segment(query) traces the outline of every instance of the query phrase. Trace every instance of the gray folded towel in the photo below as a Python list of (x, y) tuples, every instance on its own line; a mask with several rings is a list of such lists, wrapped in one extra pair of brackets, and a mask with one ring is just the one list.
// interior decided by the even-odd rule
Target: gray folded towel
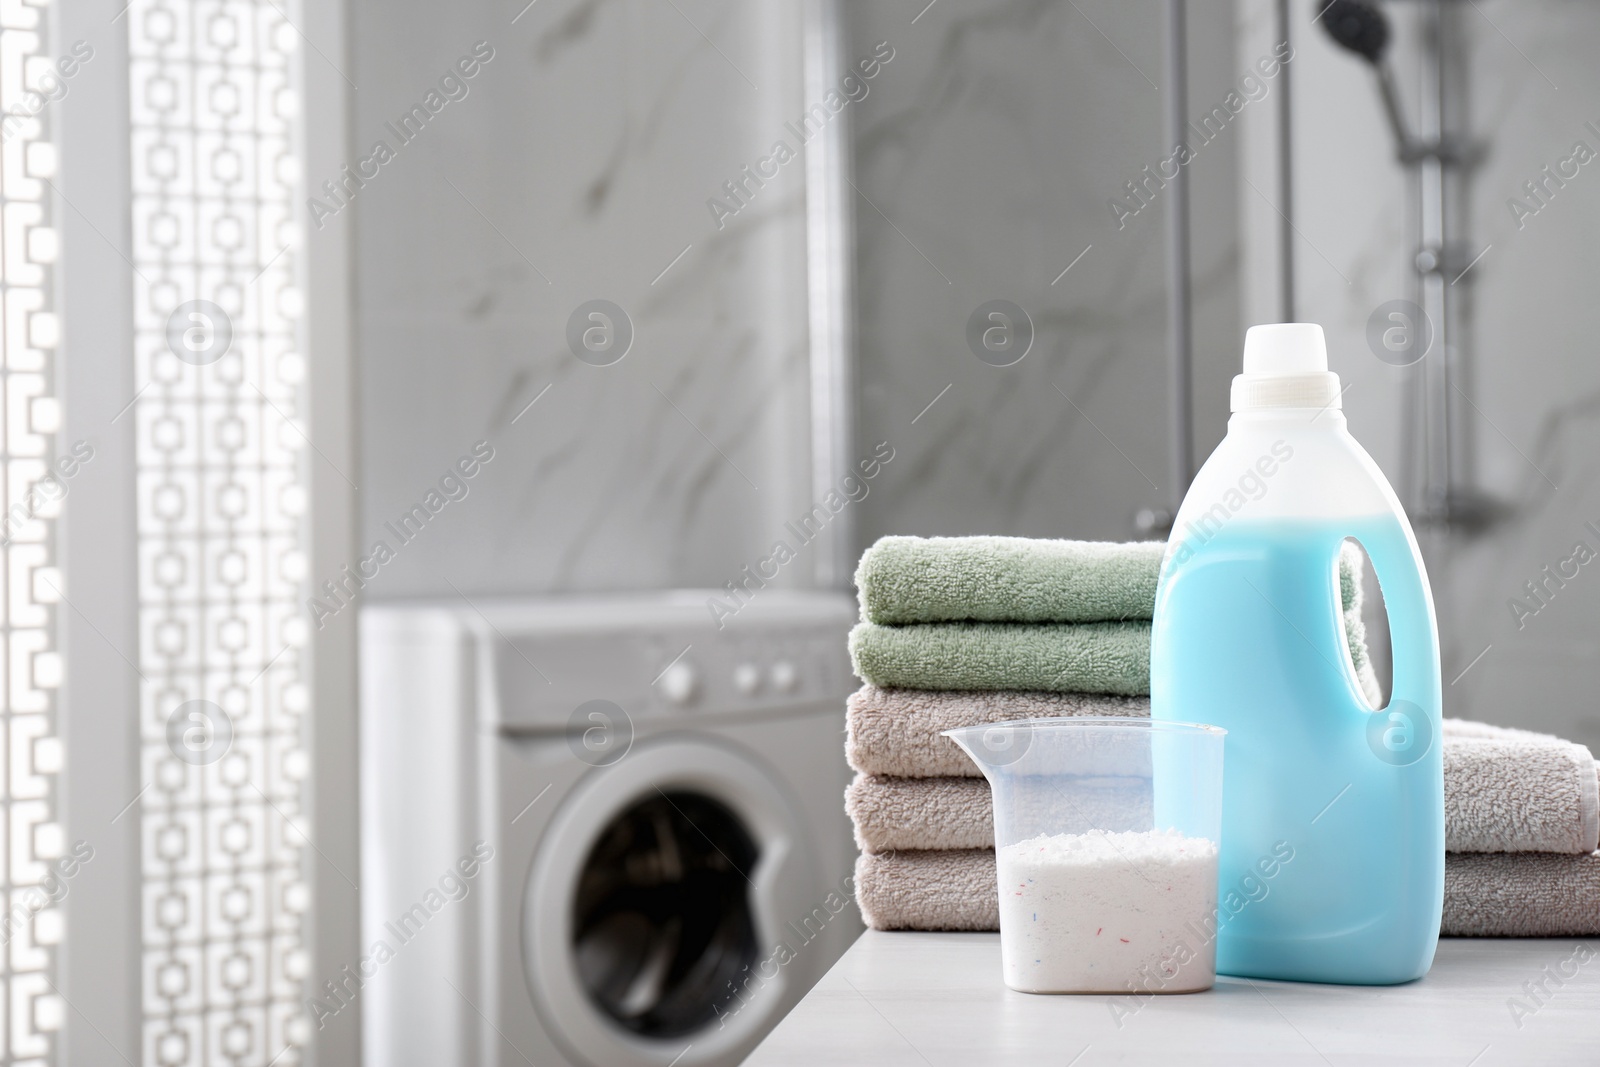
[(863, 554), (855, 576), (864, 621), (886, 625), (961, 621), (1078, 623), (1152, 618), (1164, 542), (1115, 543), (986, 536), (932, 538), (884, 536)]
[[(1581, 855), (1446, 854), (1442, 934), (1446, 936), (1527, 937), (1589, 936), (1600, 934), (1600, 853)], [(994, 851), (970, 849), (932, 852), (910, 851), (860, 855), (856, 867), (856, 894), (864, 919), (872, 929), (995, 931), (999, 926)]]

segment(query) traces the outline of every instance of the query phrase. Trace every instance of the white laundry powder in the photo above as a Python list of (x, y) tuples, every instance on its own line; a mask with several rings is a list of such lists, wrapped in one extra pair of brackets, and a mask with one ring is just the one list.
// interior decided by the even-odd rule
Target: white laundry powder
[(1010, 988), (1028, 992), (1193, 992), (1214, 985), (1214, 940), (1208, 936), (1217, 902), (1218, 850), (1215, 842), (1174, 831), (1106, 832), (1096, 830), (1086, 834), (1043, 835), (997, 849), (1000, 921), (1004, 980)]

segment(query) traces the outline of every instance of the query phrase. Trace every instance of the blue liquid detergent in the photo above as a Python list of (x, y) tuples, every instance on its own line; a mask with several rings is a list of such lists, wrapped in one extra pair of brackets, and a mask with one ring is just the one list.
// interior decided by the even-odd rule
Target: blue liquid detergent
[[(1152, 651), (1152, 704), (1155, 717), (1214, 724), (1226, 730), (1217, 946), (1217, 972), (1242, 976), (1355, 984), (1390, 984), (1425, 975), (1434, 957), (1442, 909), (1444, 840), (1437, 642), (1426, 586), (1402, 522), (1390, 514), (1351, 519), (1250, 518), (1240, 514), (1209, 536), (1192, 534), (1170, 550), (1158, 588)], [(1382, 586), (1394, 646), (1393, 695), (1385, 710), (1372, 711), (1359, 690), (1346, 648), (1336, 566), (1345, 537), (1357, 538), (1370, 556)]]

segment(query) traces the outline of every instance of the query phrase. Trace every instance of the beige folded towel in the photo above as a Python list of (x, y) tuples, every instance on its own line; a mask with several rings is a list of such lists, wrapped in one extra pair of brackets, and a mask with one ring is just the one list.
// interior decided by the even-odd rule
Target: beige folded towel
[[(1557, 762), (1566, 743), (1531, 745), (1531, 753), (1518, 750), (1522, 742), (1506, 751), (1498, 741), (1484, 744), (1450, 735), (1450, 725), (1480, 725), (1448, 720), (1444, 739), (1446, 847), (1451, 852), (1519, 852), (1585, 854), (1597, 848), (1595, 810), (1589, 806), (1600, 791), (1600, 777), (1582, 745), (1569, 766)], [(858, 773), (844, 796), (859, 849), (869, 852), (987, 848), (993, 844), (992, 797), (986, 779), (969, 777), (909, 778)]]
[[(846, 791), (846, 810), (853, 823), (858, 848), (872, 853), (903, 849), (938, 850), (993, 847), (992, 805), (987, 780), (966, 778), (906, 779), (858, 775)], [(1149, 792), (1142, 783), (1122, 784), (1108, 778), (1103, 788), (1082, 790), (1075, 799), (1076, 814), (1097, 826), (1146, 825), (1152, 817)]]
[(1446, 853), (1443, 934), (1454, 936), (1514, 937), (1558, 937), (1600, 935), (1600, 852), (1584, 855), (1485, 853), (1462, 854)]
[(941, 731), (969, 725), (1038, 717), (1075, 717), (1088, 716), (1149, 717), (1149, 697), (1045, 692), (945, 691), (882, 688), (867, 684), (848, 698), (846, 754), (850, 765), (860, 772), (907, 777), (982, 776), (958, 745), (941, 736)]
[(1540, 733), (1446, 718), (1442, 727), (1447, 849), (1454, 852), (1511, 852), (1588, 853), (1600, 848), (1600, 770), (1585, 746)]
[[(1446, 936), (1533, 937), (1592, 936), (1600, 933), (1600, 854), (1576, 855), (1446, 854), (1442, 934)], [(907, 851), (859, 856), (856, 868), (857, 899), (866, 923), (874, 929), (997, 931), (998, 903), (993, 850), (970, 849), (935, 852)]]
[(845, 808), (854, 828), (857, 847), (864, 852), (886, 852), (898, 850), (951, 850), (994, 847), (991, 795), (987, 779), (954, 777), (916, 779), (857, 774), (845, 792)]
[(865, 854), (858, 857), (855, 874), (856, 898), (866, 924), (876, 930), (949, 930), (994, 931), (999, 930), (997, 877), (993, 849), (981, 850), (935, 851)]
[[(993, 842), (987, 786), (975, 765), (940, 731), (967, 725), (1032, 717), (1093, 715), (1148, 716), (1147, 699), (1046, 693), (938, 692), (865, 686), (848, 699), (847, 757), (860, 774), (845, 798), (860, 847), (868, 851), (985, 847)], [(1446, 816), (1446, 846), (1450, 851), (1587, 853), (1600, 847), (1600, 772), (1586, 747), (1543, 734), (1447, 718), (1442, 731)]]

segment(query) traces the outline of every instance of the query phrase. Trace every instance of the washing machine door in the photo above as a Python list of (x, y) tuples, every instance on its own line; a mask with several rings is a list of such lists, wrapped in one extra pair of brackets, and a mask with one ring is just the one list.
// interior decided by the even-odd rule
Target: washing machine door
[(523, 954), (532, 996), (546, 1029), (576, 1062), (602, 1067), (737, 1064), (817, 977), (804, 957), (824, 895), (812, 844), (773, 771), (744, 751), (710, 737), (692, 736), (641, 744), (618, 763), (592, 771), (566, 799), (546, 831), (531, 866), (523, 904)]

